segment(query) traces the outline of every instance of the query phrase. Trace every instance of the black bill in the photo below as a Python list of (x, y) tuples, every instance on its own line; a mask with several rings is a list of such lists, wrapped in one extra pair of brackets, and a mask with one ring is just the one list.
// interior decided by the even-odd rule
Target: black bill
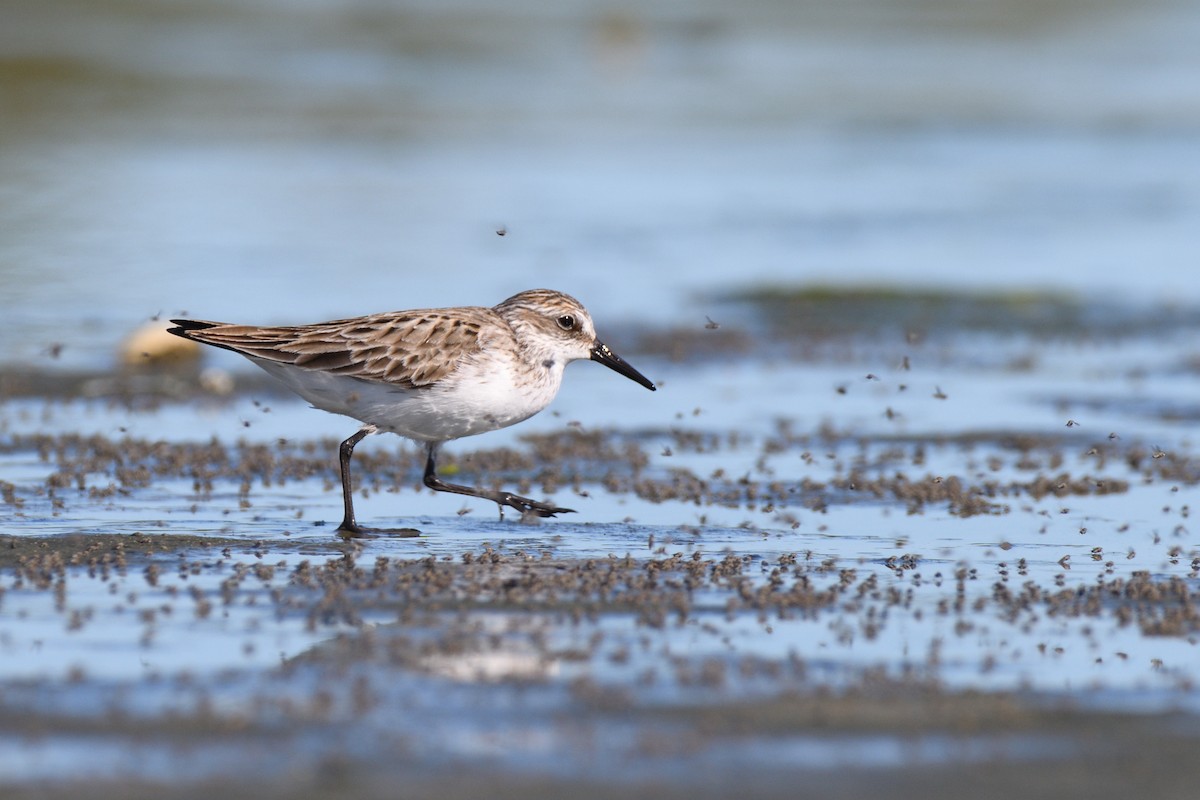
[(595, 361), (606, 366), (630, 379), (635, 381), (652, 391), (656, 390), (656, 385), (644, 376), (615, 353), (606, 345), (597, 341), (591, 349), (591, 360)]

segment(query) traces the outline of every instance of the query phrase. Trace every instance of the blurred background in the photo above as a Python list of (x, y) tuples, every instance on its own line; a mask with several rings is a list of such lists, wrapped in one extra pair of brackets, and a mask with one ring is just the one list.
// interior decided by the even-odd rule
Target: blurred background
[(238, 322), (292, 323), (418, 306), (494, 303), (522, 289), (541, 285), (570, 291), (591, 307), (607, 340), (623, 322), (703, 326), (717, 299), (745, 287), (830, 284), (968, 288), (1049, 288), (1147, 303), (1200, 302), (1200, 4), (1192, 0), (844, 0), (530, 2), (526, 0), (5, 0), (0, 27), (0, 362), (100, 366), (113, 362), (115, 344), (149, 318), (182, 314)]

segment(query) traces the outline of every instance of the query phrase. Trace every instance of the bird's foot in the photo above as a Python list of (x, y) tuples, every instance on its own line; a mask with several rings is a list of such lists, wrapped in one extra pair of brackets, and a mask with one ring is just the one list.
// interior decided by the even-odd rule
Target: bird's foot
[(365, 527), (354, 524), (348, 525), (344, 523), (335, 531), (338, 537), (345, 540), (367, 538), (385, 537), (408, 538), (414, 538), (422, 535), (418, 529), (412, 528), (377, 528)]
[(500, 506), (501, 517), (503, 517), (503, 506), (508, 506), (521, 512), (522, 518), (541, 517), (553, 517), (561, 513), (576, 513), (573, 509), (559, 507), (508, 493), (504, 493), (497, 501)]

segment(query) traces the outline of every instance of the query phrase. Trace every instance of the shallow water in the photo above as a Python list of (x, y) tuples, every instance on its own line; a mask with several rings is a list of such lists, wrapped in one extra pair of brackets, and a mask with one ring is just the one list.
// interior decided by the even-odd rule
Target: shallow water
[[(953, 793), (1061, 767), (1105, 790), (1126, 786), (1102, 767), (1191, 784), (1196, 721), (1198, 558), (1190, 517), (1198, 467), (1197, 293), (1190, 256), (1200, 246), (1196, 5), (883, 3), (648, 6), (260, 3), (15, 4), (0, 34), (0, 561), (0, 777), (14, 785), (79, 780), (196, 785), (228, 775), (258, 787), (412, 785), (416, 796), (439, 796), (464, 775), (556, 797), (554, 781), (659, 792), (790, 791), (855, 779), (872, 792), (914, 773)], [(578, 509), (576, 514), (528, 526), (479, 502), (419, 490), (419, 456), (393, 437), (371, 437), (358, 448), (359, 517), (370, 524), (418, 527), (422, 536), (340, 540), (334, 448), (354, 427), (260, 383), (236, 357), (213, 352), (205, 363), (235, 387), (228, 397), (199, 391), (213, 376), (120, 373), (118, 344), (145, 319), (175, 315), (293, 323), (417, 305), (488, 304), (536, 284), (569, 290), (590, 305), (603, 338), (661, 386), (654, 396), (592, 364), (574, 365), (554, 406), (519, 427), (448, 445), (442, 465), (465, 481), (494, 481)], [(1100, 739), (1160, 767), (1117, 763)]]
[[(96, 757), (81, 753), (73, 728), (95, 718), (202, 719), (209, 726), (253, 725), (245, 748), (274, 748), (273, 718), (292, 719), (288, 747), (377, 769), (402, 741), (403, 763), (433, 771), (462, 763), (525, 774), (604, 780), (612, 762), (628, 766), (627, 780), (685, 779), (698, 752), (717, 776), (721, 763), (811, 769), (837, 762), (873, 768), (996, 760), (1072, 759), (1082, 745), (1069, 734), (985, 725), (977, 742), (942, 738), (937, 727), (900, 732), (879, 721), (821, 737), (798, 711), (779, 732), (704, 736), (669, 719), (678, 709), (728, 708), (797, 693), (857, 692), (883, 681), (898, 691), (1013, 693), (1093, 711), (1196, 712), (1195, 618), (1200, 556), (1189, 530), (1189, 497), (1200, 477), (1188, 408), (1193, 389), (1184, 337), (1046, 341), (1031, 360), (1018, 357), (1034, 345), (981, 335), (910, 348), (907, 370), (897, 365), (889, 342), (849, 339), (860, 355), (844, 363), (782, 358), (763, 340), (732, 363), (641, 361), (664, 388), (644, 397), (603, 371), (576, 366), (553, 410), (517, 428), (450, 445), (444, 466), (469, 479), (528, 480), (549, 464), (486, 473), (505, 447), (520, 455), (549, 441), (605, 443), (590, 455), (557, 457), (554, 499), (579, 513), (534, 525), (499, 518), (485, 503), (418, 490), (420, 456), (389, 436), (369, 438), (359, 453), (359, 516), (373, 524), (417, 527), (422, 536), (342, 542), (332, 532), (342, 510), (332, 457), (344, 423), (272, 393), (135, 403), (98, 399), (11, 398), (0, 407), (5, 450), (1, 479), (11, 484), (7, 536), (101, 535), (218, 537), (219, 547), (129, 558), (129, 565), (51, 566), (41, 586), (27, 566), (7, 582), (2, 600), (5, 703), (59, 720), (64, 736), (8, 744), (16, 779), (95, 774)], [(174, 745), (131, 742), (148, 758), (107, 760), (106, 773), (129, 779), (189, 778), (238, 767), (222, 735), (189, 735)], [(198, 489), (190, 467), (164, 469), (172, 450), (210, 442), (219, 448), (209, 485)], [(589, 563), (634, 581), (599, 596), (561, 577), (588, 575)], [(386, 586), (422, 569), (445, 571), (434, 600)], [(296, 581), (312, 565), (333, 576), (358, 569), (345, 595)], [(658, 589), (632, 589), (663, 563)], [(962, 489), (925, 498), (924, 490), (953, 482)], [(691, 736), (687, 748), (651, 743)], [(190, 755), (187, 770), (175, 767), (179, 747)], [(121, 477), (143, 462), (150, 477)], [(777, 593), (794, 584), (808, 599)], [(364, 578), (382, 568), (380, 589)]]
[(1200, 17), (1194, 3), (992, 3), (975, 7), (935, 0), (866, 1), (837, 6), (759, 2), (734, 10), (722, 4), (565, 6), (550, 14), (537, 5), (276, 3), (59, 3), (72, 25), (32, 0), (10, 7), (0, 44), (5, 92), (4, 158), (0, 171), (0, 363), (38, 361), (53, 351), (62, 365), (107, 363), (118, 340), (147, 318), (180, 314), (237, 321), (300, 322), (394, 308), (491, 303), (529, 286), (548, 285), (576, 294), (594, 309), (604, 335), (620, 345), (620, 325), (639, 318), (700, 323), (720, 314), (710, 295), (759, 283), (824, 282), (969, 287), (1052, 287), (1101, 297), (1196, 303), (1190, 253), (1197, 251), (1200, 172), (1194, 154), (1200, 111), (1193, 88)]

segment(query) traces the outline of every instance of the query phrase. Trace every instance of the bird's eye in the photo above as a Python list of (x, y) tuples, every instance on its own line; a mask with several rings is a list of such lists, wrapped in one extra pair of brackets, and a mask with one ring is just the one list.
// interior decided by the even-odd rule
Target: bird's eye
[(557, 318), (557, 325), (565, 331), (569, 331), (574, 329), (576, 325), (576, 321), (574, 317), (570, 315), (564, 315)]

